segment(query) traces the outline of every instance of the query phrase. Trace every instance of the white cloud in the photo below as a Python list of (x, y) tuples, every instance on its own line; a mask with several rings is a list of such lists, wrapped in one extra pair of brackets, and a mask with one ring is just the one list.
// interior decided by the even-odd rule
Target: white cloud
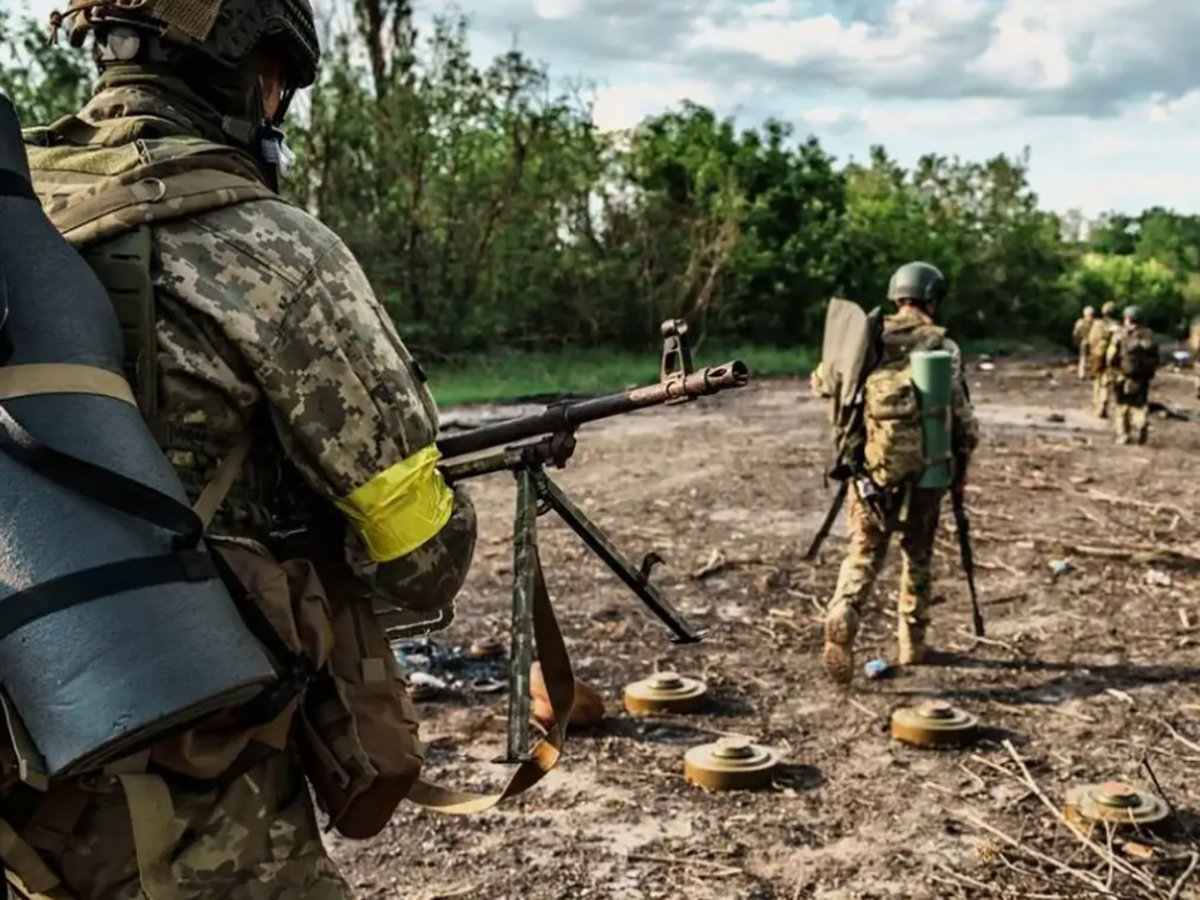
[(598, 128), (607, 131), (619, 131), (633, 127), (645, 117), (660, 112), (666, 107), (678, 104), (683, 98), (708, 107), (715, 102), (717, 95), (713, 85), (698, 81), (668, 80), (661, 82), (642, 82), (598, 89), (593, 107), (593, 120)]
[(586, 9), (586, 0), (535, 0), (534, 9), (537, 15), (544, 19), (566, 19), (577, 15)]
[[(1032, 148), (1031, 181), (1047, 205), (1061, 209), (1079, 205), (1091, 216), (1113, 206), (1132, 211), (1155, 203), (1200, 212), (1200, 176), (1193, 175), (1200, 136), (1200, 56), (1192, 47), (1200, 28), (1200, 2), (1188, 0), (457, 0), (457, 7), (473, 17), (475, 46), (482, 52), (506, 47), (515, 31), (523, 48), (563, 79), (581, 76), (596, 83), (595, 119), (601, 127), (619, 130), (685, 99), (705, 104), (749, 127), (770, 116), (793, 120), (802, 135), (811, 131), (840, 159), (864, 157), (871, 143), (881, 143), (903, 163), (929, 152), (975, 159)], [(35, 13), (43, 20), (55, 0), (29, 0)], [(438, 0), (422, 16), (441, 10)]]

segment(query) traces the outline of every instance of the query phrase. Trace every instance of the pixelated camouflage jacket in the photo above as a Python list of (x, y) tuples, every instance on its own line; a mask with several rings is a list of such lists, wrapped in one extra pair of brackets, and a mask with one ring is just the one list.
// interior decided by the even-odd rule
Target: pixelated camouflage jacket
[[(425, 380), (353, 255), (337, 236), (308, 213), (274, 196), (248, 200), (153, 225), (152, 275), (155, 294), (160, 413), (170, 428), (163, 446), (194, 499), (250, 422), (257, 429), (251, 459), (213, 530), (260, 539), (280, 515), (273, 498), (294, 470), (301, 495), (309, 492), (325, 515), (341, 516), (330, 505), (435, 440), (439, 413)], [(452, 517), (436, 536), (405, 557), (372, 564), (352, 530), (339, 524), (345, 555), (358, 578), (383, 598), (407, 608), (428, 609), (448, 605), (461, 586), (474, 551), (475, 513), (466, 492), (456, 487)], [(190, 115), (172, 96), (147, 84), (102, 88), (76, 118), (97, 127), (111, 144), (214, 137), (212, 128)], [(44, 206), (53, 203), (34, 172)]]
[(945, 336), (945, 330), (936, 324), (931, 316), (916, 307), (903, 305), (897, 312), (885, 318), (883, 325), (883, 358), (881, 365), (897, 364), (906, 361), (911, 352), (925, 348), (946, 350), (951, 356), (952, 384), (951, 394), (952, 420), (952, 449), (965, 465), (979, 442), (979, 430), (966, 382), (961, 351), (956, 342)]

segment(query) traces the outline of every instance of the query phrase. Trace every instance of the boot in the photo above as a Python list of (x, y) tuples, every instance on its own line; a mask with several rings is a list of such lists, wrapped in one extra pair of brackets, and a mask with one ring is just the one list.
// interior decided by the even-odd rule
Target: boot
[(1141, 429), (1138, 434), (1137, 443), (1140, 445), (1146, 445), (1148, 441), (1148, 429)]
[(823, 661), (829, 677), (839, 684), (846, 685), (851, 684), (854, 669), (853, 650), (853, 643), (857, 632), (858, 616), (851, 608), (835, 601), (836, 605), (832, 605), (825, 621)]
[(909, 621), (901, 616), (898, 632), (899, 657), (898, 661), (901, 666), (910, 666), (921, 665), (927, 657), (928, 649), (925, 643), (925, 625)]

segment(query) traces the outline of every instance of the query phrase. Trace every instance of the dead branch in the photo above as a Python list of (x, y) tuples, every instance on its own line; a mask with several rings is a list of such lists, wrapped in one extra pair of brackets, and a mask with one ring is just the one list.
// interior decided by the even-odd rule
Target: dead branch
[(1024, 762), (1010, 740), (1004, 740), (1002, 744), (1010, 756), (1020, 769), (1022, 774), (1022, 780), (1061, 824), (1065, 826), (1082, 844), (1094, 852), (1101, 860), (1118, 869), (1151, 890), (1156, 890), (1156, 885), (1148, 876), (1116, 857), (1113, 853), (1093, 841), (1072, 823), (1065, 816), (1046, 796), (1037, 785)]

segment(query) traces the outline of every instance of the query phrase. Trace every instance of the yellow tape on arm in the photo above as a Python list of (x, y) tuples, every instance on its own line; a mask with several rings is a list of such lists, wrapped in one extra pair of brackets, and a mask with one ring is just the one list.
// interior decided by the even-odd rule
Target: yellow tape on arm
[(347, 517), (364, 543), (370, 558), (376, 562), (387, 562), (408, 554), (438, 534), (450, 518), (453, 506), (453, 492), (446, 484), (437, 466), (440, 454), (435, 445), (430, 445), (382, 472), (335, 504)]

